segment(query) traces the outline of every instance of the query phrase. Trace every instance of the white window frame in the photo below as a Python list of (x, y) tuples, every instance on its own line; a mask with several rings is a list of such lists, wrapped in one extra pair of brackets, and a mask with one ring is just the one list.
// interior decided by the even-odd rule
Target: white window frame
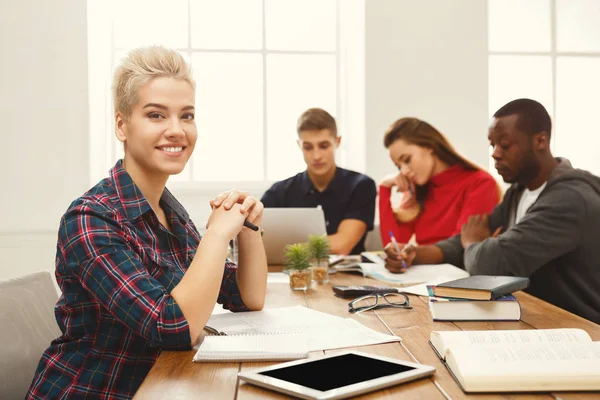
[[(552, 110), (553, 128), (551, 144), (551, 149), (553, 153), (558, 154), (556, 147), (557, 140), (555, 139), (560, 132), (556, 132), (557, 108), (557, 59), (560, 57), (600, 58), (600, 52), (579, 52), (557, 51), (557, 13), (556, 0), (550, 0), (550, 51), (493, 51), (489, 49), (489, 42), (488, 45), (488, 60), (493, 56), (541, 56), (550, 57), (551, 61), (552, 93)], [(498, 177), (497, 173), (494, 166), (494, 161), (490, 156), (489, 165), (489, 171)], [(488, 109), (490, 99), (488, 95)], [(488, 13), (488, 21), (491, 19)]]
[[(336, 156), (338, 165), (362, 172), (366, 170), (364, 86), (364, 18), (365, 0), (336, 0), (336, 51), (279, 51), (266, 49), (265, 14), (265, 6), (266, 0), (262, 0), (263, 19), (262, 30), (262, 50), (224, 50), (187, 48), (177, 49), (190, 55), (194, 52), (247, 53), (260, 53), (263, 58), (263, 135), (264, 163), (263, 180), (255, 181), (176, 181), (167, 183), (169, 188), (183, 194), (213, 194), (233, 188), (238, 188), (258, 193), (266, 190), (275, 182), (266, 179), (267, 173), (267, 101), (267, 71), (266, 55), (271, 54), (336, 54), (336, 95), (337, 101), (336, 118), (340, 134), (343, 138), (341, 149)], [(90, 124), (89, 141), (90, 167), (90, 184), (93, 185), (106, 176), (116, 157), (115, 151), (116, 137), (108, 132), (114, 131), (111, 91), (113, 56), (118, 49), (113, 47), (112, 10), (113, 2), (97, 0), (88, 0), (88, 53)], [(192, 0), (188, 0), (188, 18), (191, 19), (190, 4)], [(188, 46), (192, 43), (188, 30)], [(190, 162), (188, 168), (193, 168)]]

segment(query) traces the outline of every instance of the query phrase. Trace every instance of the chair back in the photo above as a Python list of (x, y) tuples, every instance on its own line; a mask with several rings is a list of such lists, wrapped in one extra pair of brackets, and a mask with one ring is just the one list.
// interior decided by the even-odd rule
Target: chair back
[(368, 232), (365, 241), (365, 251), (379, 251), (383, 250), (383, 246), (380, 232), (380, 228), (378, 224), (375, 225), (373, 230)]
[(48, 271), (42, 271), (0, 282), (0, 398), (5, 399), (23, 399), (32, 381), (34, 374), (43, 352), (49, 345), (52, 340), (60, 336), (61, 332), (55, 319), (54, 309), (58, 296), (53, 277)]

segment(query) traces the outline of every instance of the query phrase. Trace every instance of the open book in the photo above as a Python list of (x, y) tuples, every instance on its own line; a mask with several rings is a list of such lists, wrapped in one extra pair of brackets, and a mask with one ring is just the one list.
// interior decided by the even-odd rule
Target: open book
[(457, 382), (465, 392), (472, 392), (577, 391), (600, 390), (600, 342), (593, 342), (588, 334), (580, 329), (549, 329), (543, 330), (481, 331), (431, 331), (430, 344), (443, 361)]
[(449, 264), (426, 265), (428, 264), (411, 266), (403, 273), (393, 273), (387, 270), (383, 263), (357, 263), (355, 264), (335, 266), (335, 269), (339, 272), (355, 272), (360, 273), (364, 276), (383, 281), (401, 284), (413, 284), (427, 282), (437, 279), (450, 280), (466, 277), (470, 275), (464, 270)]
[(355, 264), (361, 262), (361, 256), (359, 255), (346, 255), (330, 254), (329, 257), (328, 262), (329, 260), (329, 266), (332, 267), (336, 265), (337, 264)]
[(339, 267), (346, 266), (355, 265), (362, 262), (369, 263), (375, 263), (384, 264), (386, 255), (384, 251), (365, 251), (358, 255), (334, 255), (336, 254), (329, 255), (329, 265), (332, 267), (337, 265)]

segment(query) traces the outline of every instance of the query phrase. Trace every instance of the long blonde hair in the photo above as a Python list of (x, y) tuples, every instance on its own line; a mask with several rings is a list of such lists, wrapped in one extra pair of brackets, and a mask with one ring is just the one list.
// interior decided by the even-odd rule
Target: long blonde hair
[[(434, 155), (443, 162), (450, 166), (461, 165), (464, 169), (474, 171), (483, 169), (457, 152), (445, 136), (430, 124), (417, 118), (407, 117), (396, 120), (386, 131), (384, 137), (384, 145), (387, 149), (396, 141), (401, 139), (408, 143), (422, 147), (431, 149)], [(412, 221), (423, 211), (425, 199), (427, 195), (427, 185), (416, 186), (416, 197), (417, 205), (411, 208), (393, 210), (397, 220), (402, 223)]]

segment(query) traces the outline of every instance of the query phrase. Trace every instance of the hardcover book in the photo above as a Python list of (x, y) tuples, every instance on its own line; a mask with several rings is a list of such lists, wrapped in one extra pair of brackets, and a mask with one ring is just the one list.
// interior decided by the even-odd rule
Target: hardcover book
[(479, 275), (475, 275), (439, 284), (433, 287), (433, 294), (437, 297), (443, 297), (458, 298), (476, 300), (494, 300), (511, 293), (527, 288), (529, 284), (529, 278), (523, 277), (501, 276)]
[(513, 295), (507, 295), (494, 300), (489, 300), (485, 301), (461, 299), (429, 297), (429, 309), (434, 321), (518, 321), (521, 317), (521, 309), (518, 301)]

